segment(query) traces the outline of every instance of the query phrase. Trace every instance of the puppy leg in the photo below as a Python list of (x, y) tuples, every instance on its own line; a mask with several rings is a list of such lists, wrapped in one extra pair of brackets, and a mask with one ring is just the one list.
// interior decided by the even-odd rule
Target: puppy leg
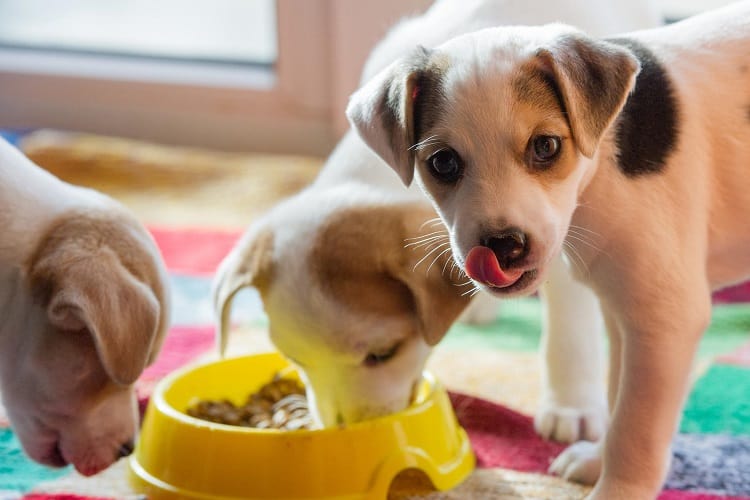
[[(642, 290), (638, 293), (626, 294), (616, 310), (624, 312), (616, 318), (623, 331), (622, 358), (619, 386), (610, 427), (603, 446), (604, 460), (602, 474), (589, 498), (598, 500), (647, 499), (656, 497), (667, 471), (671, 441), (675, 432), (688, 386), (690, 369), (699, 340), (710, 319), (710, 295), (704, 284), (683, 283), (681, 289), (669, 288), (660, 290), (657, 297)], [(590, 463), (596, 462), (597, 458), (591, 457)]]
[(550, 270), (549, 279), (541, 289), (541, 294), (545, 304), (544, 324), (541, 345), (543, 384), (541, 406), (535, 418), (535, 429), (544, 438), (564, 442), (574, 442), (582, 439), (592, 441), (598, 440), (605, 432), (608, 416), (604, 385), (602, 322), (598, 299), (589, 288), (574, 280), (561, 258)]
[[(594, 484), (601, 474), (603, 442), (600, 438), (598, 442), (580, 441), (565, 449), (550, 465), (549, 472), (568, 480), (586, 484)], [(614, 408), (617, 396), (620, 377), (620, 373), (622, 349), (622, 333), (610, 312), (603, 311), (609, 341), (608, 401), (608, 408)]]

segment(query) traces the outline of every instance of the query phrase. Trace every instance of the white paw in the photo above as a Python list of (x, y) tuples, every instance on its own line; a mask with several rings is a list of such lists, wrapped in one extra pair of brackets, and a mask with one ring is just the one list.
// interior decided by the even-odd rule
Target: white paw
[(601, 442), (594, 443), (586, 441), (579, 441), (566, 448), (552, 463), (549, 468), (549, 472), (568, 480), (590, 485), (595, 483), (600, 476), (602, 463), (602, 447)]
[(543, 402), (535, 416), (534, 423), (536, 432), (545, 439), (566, 443), (573, 443), (580, 440), (597, 441), (605, 435), (608, 419), (606, 407), (602, 404), (595, 404), (568, 406), (562, 405), (552, 402)]

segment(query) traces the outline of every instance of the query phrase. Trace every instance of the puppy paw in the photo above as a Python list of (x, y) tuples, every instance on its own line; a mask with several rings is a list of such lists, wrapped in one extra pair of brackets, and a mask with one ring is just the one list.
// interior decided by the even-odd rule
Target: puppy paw
[(586, 441), (579, 441), (565, 449), (552, 463), (549, 468), (549, 472), (570, 481), (591, 485), (597, 481), (601, 473), (602, 461), (602, 447), (601, 442), (594, 443)]
[(548, 401), (541, 404), (539, 411), (535, 415), (534, 424), (536, 432), (545, 439), (566, 443), (573, 443), (580, 440), (597, 441), (602, 438), (606, 430), (608, 419), (606, 405), (598, 403), (591, 403), (579, 405), (563, 405), (556, 402)]

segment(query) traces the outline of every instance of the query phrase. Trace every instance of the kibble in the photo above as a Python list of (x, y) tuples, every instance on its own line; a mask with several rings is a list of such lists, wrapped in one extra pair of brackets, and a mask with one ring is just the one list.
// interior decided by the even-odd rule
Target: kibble
[(299, 381), (276, 374), (271, 381), (260, 388), (257, 392), (250, 395), (244, 405), (238, 407), (228, 400), (201, 400), (187, 408), (187, 414), (193, 417), (217, 423), (262, 429), (273, 429), (296, 430), (312, 428), (312, 419), (310, 415), (304, 388)]

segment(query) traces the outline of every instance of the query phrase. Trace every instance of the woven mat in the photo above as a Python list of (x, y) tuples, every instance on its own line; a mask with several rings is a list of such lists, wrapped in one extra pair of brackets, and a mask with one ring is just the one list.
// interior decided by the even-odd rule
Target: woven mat
[[(157, 380), (176, 367), (206, 357), (213, 343), (209, 294), (211, 272), (245, 227), (266, 207), (312, 180), (322, 161), (315, 159), (226, 154), (93, 136), (44, 131), (23, 135), (22, 146), (34, 160), (69, 181), (96, 187), (124, 201), (148, 224), (164, 254), (171, 276), (175, 300), (175, 322), (158, 362), (147, 370), (137, 385), (144, 402)], [(542, 474), (561, 446), (540, 440), (533, 434), (530, 417), (538, 404), (539, 367), (535, 352), (538, 344), (540, 304), (534, 298), (503, 303), (500, 322), (486, 327), (455, 326), (433, 355), (429, 367), (452, 391), (457, 415), (469, 433), (480, 466), (462, 485), (450, 492), (429, 492), (429, 485), (419, 473), (409, 472), (395, 481), (390, 498), (467, 499), (582, 498), (585, 488)], [(745, 303), (750, 296), (744, 286), (718, 296), (713, 325), (703, 341), (696, 371), (697, 382), (686, 407), (680, 433), (674, 444), (674, 467), (662, 500), (750, 498), (750, 445), (750, 397), (750, 310)], [(69, 468), (55, 471), (32, 465), (20, 452), (11, 430), (0, 428), (0, 498), (132, 498), (122, 461), (94, 478), (82, 478)], [(240, 296), (238, 327), (230, 342), (231, 353), (266, 351), (271, 348), (257, 295), (245, 291)]]

